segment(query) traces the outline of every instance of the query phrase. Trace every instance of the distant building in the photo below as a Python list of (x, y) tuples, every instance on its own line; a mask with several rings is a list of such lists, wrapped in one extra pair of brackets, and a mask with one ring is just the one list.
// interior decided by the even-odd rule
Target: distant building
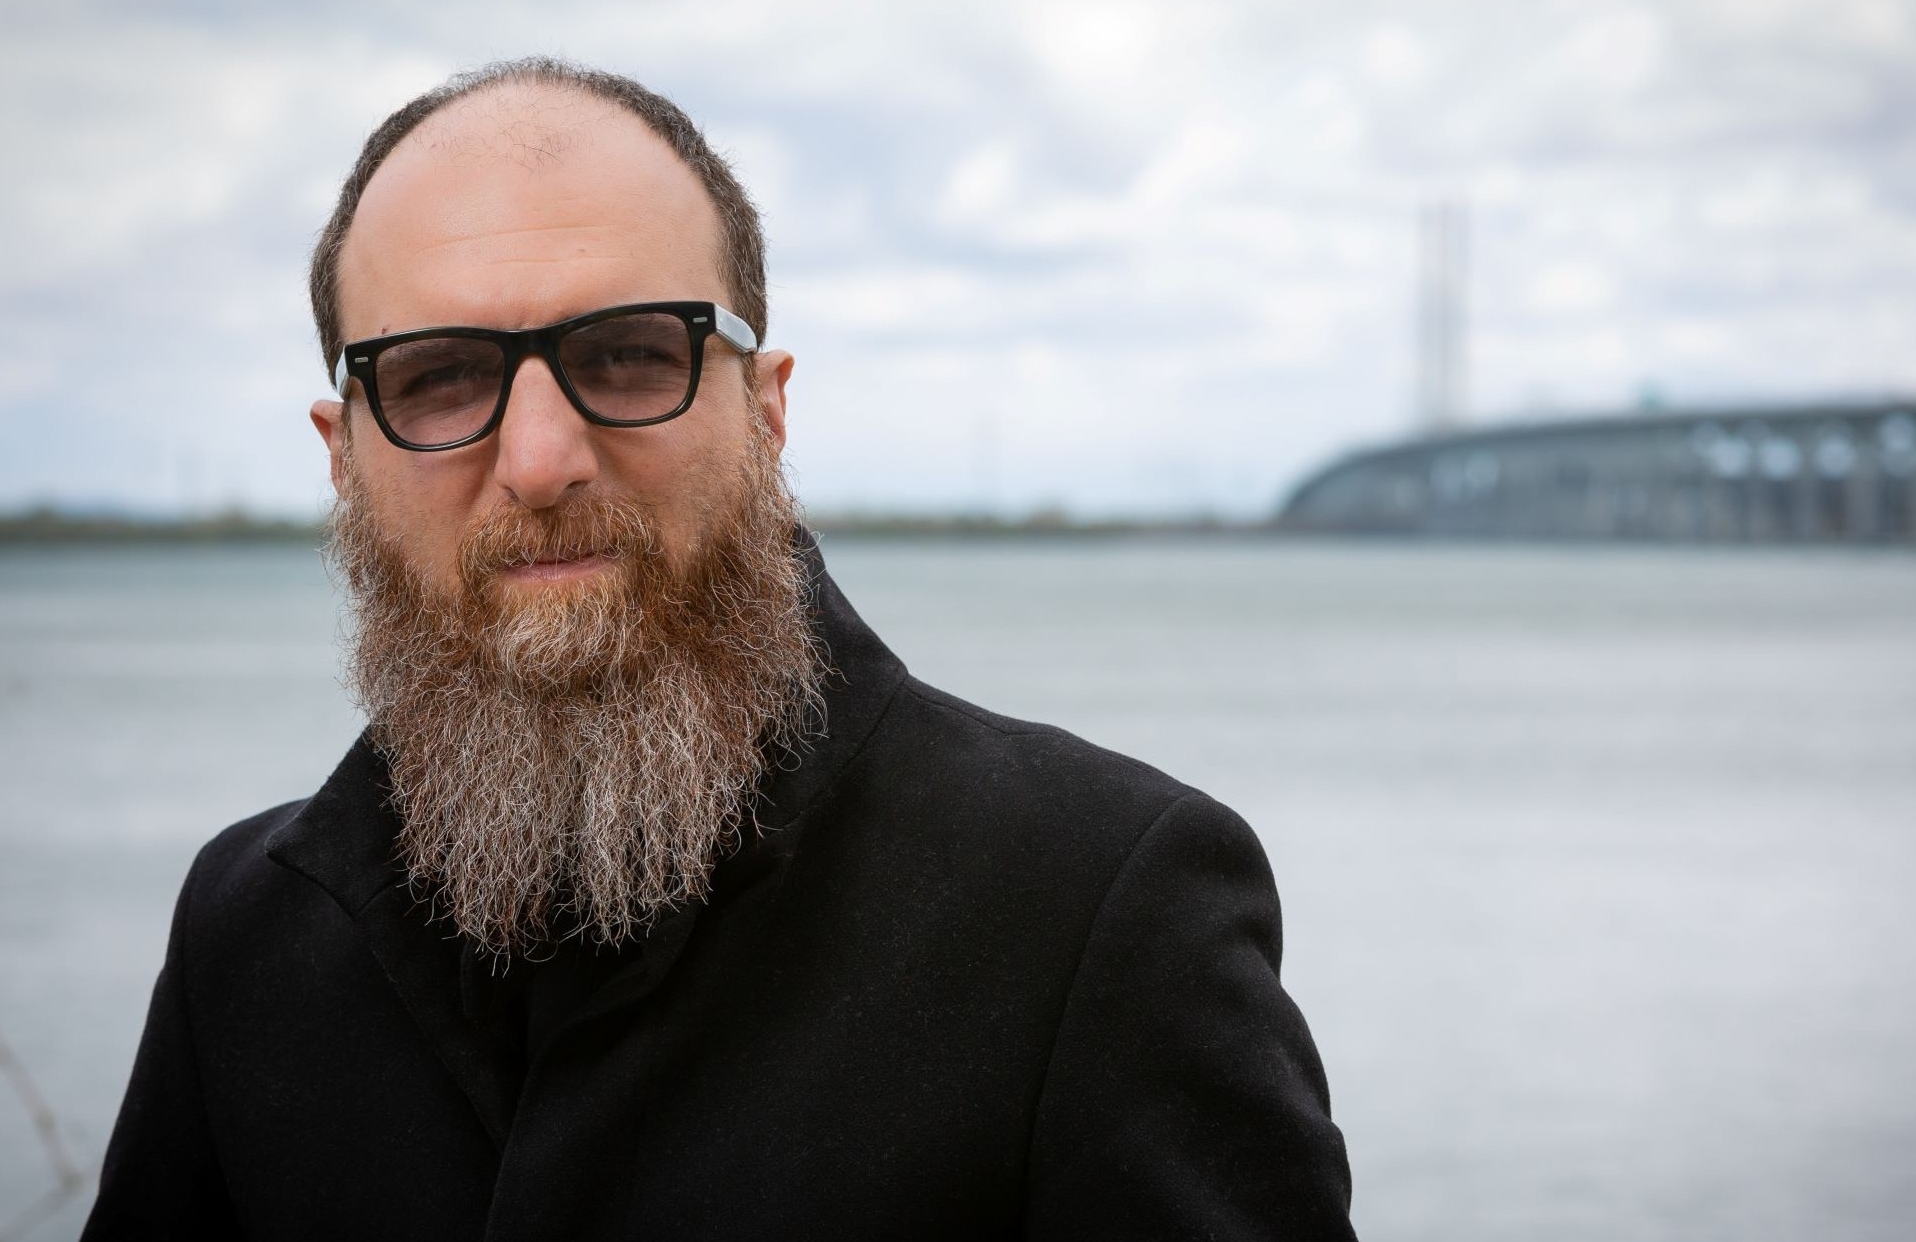
[(1916, 542), (1916, 401), (1610, 416), (1440, 434), (1348, 456), (1305, 481), (1292, 493), (1277, 521), (1296, 531), (1429, 536), (1723, 541)]

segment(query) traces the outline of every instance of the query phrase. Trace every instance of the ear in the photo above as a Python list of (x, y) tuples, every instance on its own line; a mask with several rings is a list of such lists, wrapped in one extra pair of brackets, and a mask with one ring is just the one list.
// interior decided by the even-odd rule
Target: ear
[(794, 365), (794, 358), (789, 352), (781, 350), (768, 350), (755, 355), (757, 401), (761, 416), (781, 452), (786, 442), (786, 386)]
[(323, 399), (314, 401), (309, 416), (327, 446), (329, 455), (329, 474), (336, 493), (340, 490), (342, 480), (343, 458), (349, 434), (345, 420), (346, 416), (343, 402)]

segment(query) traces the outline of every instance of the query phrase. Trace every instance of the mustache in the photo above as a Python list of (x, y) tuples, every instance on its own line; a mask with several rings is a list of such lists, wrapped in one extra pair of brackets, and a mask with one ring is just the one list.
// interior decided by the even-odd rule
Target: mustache
[(493, 509), (462, 539), (459, 554), (460, 577), (469, 588), (480, 588), (504, 571), (541, 562), (580, 560), (595, 556), (615, 561), (654, 560), (662, 556), (655, 525), (645, 506), (635, 500), (599, 492), (584, 492), (538, 511), (511, 502)]

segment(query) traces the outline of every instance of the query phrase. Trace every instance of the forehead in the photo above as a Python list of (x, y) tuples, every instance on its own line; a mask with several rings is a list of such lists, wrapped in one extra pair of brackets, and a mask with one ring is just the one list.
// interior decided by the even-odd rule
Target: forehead
[(533, 326), (618, 302), (695, 298), (725, 301), (718, 214), (697, 175), (642, 120), (616, 105), (567, 89), (513, 85), (494, 88), (448, 105), (400, 142), (366, 187), (340, 257), (339, 292), (345, 339), (454, 322), (501, 327)]

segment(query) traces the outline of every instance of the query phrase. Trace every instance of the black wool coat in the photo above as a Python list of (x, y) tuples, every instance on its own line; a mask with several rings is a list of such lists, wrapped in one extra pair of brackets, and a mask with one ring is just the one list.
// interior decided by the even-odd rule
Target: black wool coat
[(1159, 772), (1060, 731), (993, 715), (916, 681), (855, 614), (814, 560), (817, 616), (832, 656), (827, 735), (763, 791), (760, 834), (719, 865), (710, 902), (668, 916), (535, 1047), (518, 1054), (482, 1014), (472, 954), (426, 918), (396, 870), (384, 762), (362, 739), (315, 796), (236, 824), (204, 847), (188, 876), (85, 1238), (373, 1242), (380, 1239), (1349, 1239), (1347, 1163), (1310, 1033), (1279, 982), (1280, 910), (1263, 849), (1238, 816)]

